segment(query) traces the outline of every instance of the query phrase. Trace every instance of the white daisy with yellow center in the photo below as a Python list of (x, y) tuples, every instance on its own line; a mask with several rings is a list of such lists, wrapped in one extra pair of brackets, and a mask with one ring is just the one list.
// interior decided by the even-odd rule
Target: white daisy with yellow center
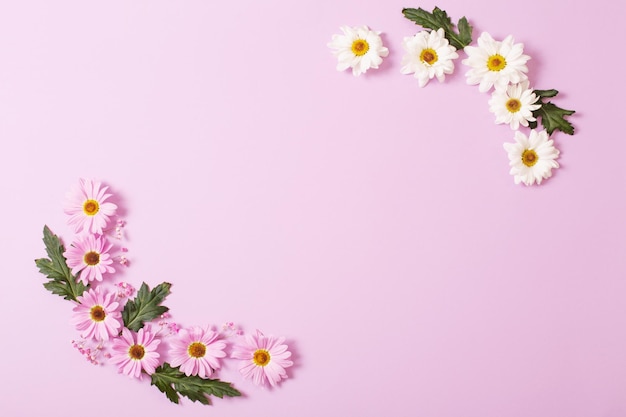
[(463, 49), (469, 57), (461, 62), (471, 68), (466, 74), (468, 84), (473, 85), (479, 84), (479, 91), (486, 92), (493, 86), (496, 90), (502, 91), (510, 84), (517, 84), (527, 79), (526, 73), (529, 71), (525, 63), (531, 58), (523, 53), (524, 44), (520, 43), (514, 43), (513, 37), (509, 35), (502, 41), (495, 41), (488, 32), (483, 32), (477, 40), (478, 46), (467, 46)]
[(521, 126), (529, 127), (529, 122), (536, 121), (532, 113), (542, 106), (539, 104), (534, 104), (540, 99), (529, 87), (528, 80), (518, 84), (510, 85), (503, 91), (494, 91), (489, 101), (490, 111), (495, 114), (496, 118), (495, 123), (500, 124), (505, 123), (510, 125), (511, 129), (516, 130)]
[(405, 37), (403, 43), (406, 53), (403, 57), (401, 71), (404, 75), (413, 73), (418, 82), (420, 87), (424, 87), (430, 79), (437, 77), (439, 82), (443, 82), (445, 78), (445, 74), (452, 74), (454, 70), (454, 64), (453, 59), (459, 58), (455, 48), (451, 46), (445, 36), (445, 31), (441, 28), (436, 31), (422, 31), (411, 37)]
[(546, 131), (537, 132), (534, 128), (530, 133), (528, 137), (519, 131), (515, 131), (515, 143), (506, 143), (503, 145), (508, 154), (511, 168), (510, 174), (514, 176), (514, 180), (517, 185), (521, 182), (528, 186), (536, 183), (541, 184), (542, 180), (551, 177), (553, 168), (558, 168), (559, 164), (556, 160), (559, 155), (559, 151), (555, 148)]
[(343, 71), (351, 67), (354, 76), (358, 76), (365, 73), (370, 68), (377, 69), (389, 52), (384, 46), (379, 32), (372, 31), (366, 26), (353, 27), (343, 26), (340, 28), (344, 35), (333, 35), (332, 40), (328, 45), (332, 50), (333, 54), (338, 57), (337, 71)]

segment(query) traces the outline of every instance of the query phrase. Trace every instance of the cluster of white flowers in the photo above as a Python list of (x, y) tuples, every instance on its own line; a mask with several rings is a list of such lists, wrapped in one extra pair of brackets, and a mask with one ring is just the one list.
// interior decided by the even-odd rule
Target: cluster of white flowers
[[(516, 184), (522, 182), (527, 185), (538, 184), (552, 175), (551, 169), (560, 167), (556, 160), (559, 154), (547, 132), (531, 130), (528, 137), (519, 131), (520, 126), (529, 127), (529, 122), (537, 122), (532, 113), (540, 108), (539, 98), (531, 87), (526, 74), (528, 70), (526, 64), (530, 57), (523, 54), (523, 43), (515, 43), (511, 35), (500, 41), (495, 41), (489, 33), (483, 32), (477, 40), (478, 46), (465, 46), (464, 51), (468, 57), (461, 62), (471, 68), (466, 74), (468, 85), (479, 85), (479, 92), (487, 92), (493, 88), (488, 109), (495, 114), (495, 124), (509, 124), (512, 130), (516, 130), (514, 138), (517, 143), (504, 145), (510, 160), (511, 172)], [(424, 30), (403, 40), (404, 55), (401, 70), (402, 74), (413, 74), (421, 88), (435, 77), (442, 83), (446, 75), (454, 72), (454, 60), (459, 57), (456, 48), (450, 45), (443, 28), (430, 31)], [(345, 26), (341, 28), (343, 35), (334, 35), (329, 45), (338, 59), (337, 70), (342, 71), (352, 67), (353, 75), (358, 76), (365, 73), (370, 68), (377, 69), (389, 52), (384, 46), (379, 32), (372, 31), (366, 26), (352, 28)]]
[(551, 177), (553, 168), (558, 168), (559, 151), (555, 148), (546, 131), (531, 130), (528, 137), (517, 129), (521, 126), (528, 127), (530, 122), (536, 122), (533, 112), (541, 107), (538, 97), (530, 86), (527, 75), (528, 69), (525, 63), (531, 58), (523, 53), (524, 44), (515, 42), (512, 36), (508, 36), (502, 41), (495, 41), (489, 33), (483, 32), (477, 41), (478, 46), (466, 46), (464, 50), (468, 57), (463, 63), (471, 68), (466, 75), (468, 85), (479, 85), (479, 91), (484, 92), (494, 89), (489, 104), (490, 111), (495, 114), (497, 124), (507, 123), (515, 133), (515, 143), (505, 143), (504, 147), (508, 154), (511, 168), (510, 172), (516, 184), (522, 182), (526, 185), (541, 184), (542, 180)]

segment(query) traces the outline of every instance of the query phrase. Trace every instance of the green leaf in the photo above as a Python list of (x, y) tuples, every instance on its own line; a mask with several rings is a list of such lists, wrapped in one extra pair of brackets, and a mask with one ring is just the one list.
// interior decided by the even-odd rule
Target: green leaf
[[(575, 111), (563, 109), (550, 102), (544, 103), (543, 98), (551, 98), (558, 95), (558, 90), (552, 89), (548, 90), (533, 90), (534, 94), (540, 98), (536, 103), (541, 105), (541, 107), (533, 112), (533, 116), (537, 119), (541, 118), (541, 122), (548, 135), (551, 135), (555, 130), (559, 130), (567, 134), (572, 135), (574, 134), (574, 128), (572, 124), (563, 117), (575, 114)], [(538, 125), (537, 120), (533, 122), (529, 122), (529, 127), (534, 130)]]
[[(572, 124), (563, 117), (569, 116), (575, 113), (575, 111), (563, 109), (550, 102), (544, 103), (542, 99), (556, 97), (559, 92), (555, 89), (550, 89), (548, 90), (533, 90), (534, 94), (540, 98), (536, 103), (541, 105), (541, 107), (533, 112), (533, 116), (537, 119), (541, 118), (541, 122), (548, 135), (551, 135), (555, 130), (559, 130), (567, 134), (572, 135), (574, 134), (574, 128)], [(534, 130), (538, 125), (537, 120), (533, 122), (529, 122), (529, 127)]]
[(542, 103), (541, 107), (532, 114), (536, 118), (541, 118), (541, 123), (550, 136), (555, 130), (559, 130), (566, 134), (570, 135), (574, 135), (574, 128), (572, 124), (563, 117), (569, 116), (575, 113), (575, 111), (563, 109), (550, 102)]
[(150, 291), (148, 285), (144, 282), (139, 289), (135, 298), (127, 302), (122, 312), (124, 326), (133, 331), (137, 331), (143, 327), (144, 323), (152, 320), (167, 312), (170, 308), (160, 305), (170, 292), (171, 284), (165, 282), (158, 285)]
[(558, 93), (558, 91), (554, 89), (549, 89), (551, 90), (533, 90), (533, 92), (537, 97), (544, 98), (548, 98), (555, 97)]
[(66, 259), (63, 255), (65, 249), (59, 238), (46, 226), (44, 226), (43, 234), (43, 238), (48, 258), (44, 258), (36, 259), (35, 262), (41, 273), (52, 281), (43, 284), (45, 288), (53, 293), (63, 297), (68, 300), (73, 300), (78, 302), (77, 297), (81, 296), (89, 286), (85, 286), (81, 281), (77, 281), (76, 277), (72, 275), (71, 271), (67, 265)]
[(197, 376), (187, 376), (177, 368), (172, 367), (167, 363), (163, 363), (151, 376), (151, 385), (155, 385), (161, 392), (165, 393), (168, 399), (174, 403), (178, 404), (181, 395), (189, 399), (194, 402), (198, 401), (203, 404), (207, 405), (211, 403), (208, 397), (211, 395), (221, 398), (225, 396), (232, 397), (241, 396), (240, 392), (231, 386), (231, 383), (221, 381), (218, 379), (204, 379)]
[(454, 30), (454, 26), (450, 18), (445, 11), (435, 7), (432, 13), (426, 11), (420, 8), (404, 8), (402, 12), (406, 18), (427, 29), (437, 30), (440, 28), (444, 28), (445, 36), (451, 45), (457, 49), (462, 49), (472, 42), (472, 28), (465, 17), (461, 18), (458, 23), (458, 33)]
[(406, 18), (425, 28), (437, 30), (438, 28), (442, 28), (446, 29), (452, 27), (452, 22), (445, 11), (435, 7), (432, 13), (420, 8), (404, 8), (402, 12)]
[[(460, 42), (463, 46), (463, 47), (469, 45), (472, 41), (472, 35), (473, 27), (469, 23), (466, 17), (462, 17), (459, 21), (457, 26), (459, 30), (459, 34)], [(459, 49), (461, 48), (456, 48)]]

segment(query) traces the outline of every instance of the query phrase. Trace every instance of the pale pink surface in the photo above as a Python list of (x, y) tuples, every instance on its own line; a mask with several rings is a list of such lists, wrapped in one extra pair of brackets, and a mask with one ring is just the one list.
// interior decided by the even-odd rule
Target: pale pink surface
[[(219, 416), (504, 417), (621, 417), (626, 415), (626, 197), (621, 97), (625, 94), (619, 66), (625, 2), (453, 0), (433, 2), (330, 0), (209, 1), (115, 0), (105, 2), (24, 0), (0, 2), (0, 108), (2, 219), (0, 317), (6, 318), (0, 351), (5, 360), (0, 416), (67, 415), (68, 401), (93, 417), (110, 416), (112, 412), (158, 417), (212, 415)], [(211, 409), (197, 404), (172, 405), (156, 388), (116, 374), (115, 368), (90, 366), (69, 342), (78, 336), (70, 322), (72, 304), (47, 292), (32, 259), (45, 255), (40, 237), (44, 223), (71, 241), (63, 209), (65, 191), (81, 177), (101, 179), (114, 194), (127, 228), (130, 265), (114, 275), (136, 286), (167, 281), (174, 283), (167, 305), (180, 325), (234, 321), (248, 333), (259, 327), (269, 334), (286, 336), (295, 364), (277, 389), (261, 389), (240, 378), (234, 363), (218, 374), (246, 393), (245, 399), (215, 400)], [(576, 136), (555, 135), (560, 167), (540, 187), (515, 186), (502, 144), (514, 140), (509, 126), (495, 124), (486, 95), (467, 85), (463, 65), (457, 61), (455, 73), (420, 90), (413, 77), (400, 74), (403, 38), (420, 29), (401, 15), (402, 6), (431, 8), (437, 3), (456, 20), (466, 14), (478, 33), (487, 31), (500, 40), (510, 34), (524, 46), (533, 88), (561, 90), (553, 102), (579, 112), (571, 118), (577, 130)], [(379, 69), (358, 77), (335, 71), (336, 60), (326, 45), (341, 25), (365, 25), (380, 30), (390, 53)]]

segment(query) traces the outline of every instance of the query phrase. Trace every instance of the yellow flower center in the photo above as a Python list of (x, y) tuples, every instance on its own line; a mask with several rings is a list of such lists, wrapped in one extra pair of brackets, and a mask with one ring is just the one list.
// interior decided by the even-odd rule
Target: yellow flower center
[(90, 251), (84, 255), (84, 261), (87, 265), (92, 266), (98, 265), (100, 261), (100, 257), (99, 253), (92, 251)]
[(268, 351), (264, 349), (259, 349), (254, 352), (253, 357), (253, 362), (258, 366), (266, 366), (270, 361), (270, 355)]
[(522, 104), (520, 100), (515, 98), (511, 98), (505, 103), (506, 107), (509, 112), (514, 113), (518, 112), (521, 108)]
[(353, 53), (357, 56), (361, 56), (365, 55), (368, 51), (369, 50), (369, 46), (368, 42), (362, 39), (356, 39), (352, 44), (351, 49)]
[(530, 149), (526, 149), (522, 154), (521, 158), (524, 165), (528, 166), (526, 167), (531, 167), (535, 165), (539, 159), (538, 155), (535, 151)]
[(206, 347), (207, 346), (202, 343), (198, 342), (194, 342), (189, 345), (188, 349), (188, 353), (190, 357), (199, 358), (201, 358), (205, 356), (206, 352)]
[(145, 353), (145, 348), (141, 345), (135, 344), (130, 347), (128, 353), (132, 360), (140, 360), (144, 357)]
[(103, 308), (99, 305), (96, 305), (92, 307), (90, 311), (91, 319), (96, 322), (100, 322), (102, 321), (106, 318), (106, 314)]
[(83, 205), (83, 209), (84, 213), (88, 216), (93, 216), (97, 214), (99, 210), (99, 204), (96, 200), (92, 200), (90, 199), (85, 201)]
[(487, 66), (490, 71), (499, 71), (505, 68), (507, 64), (506, 59), (502, 56), (498, 54), (496, 54), (489, 57), (487, 62)]
[(434, 50), (430, 48), (423, 49), (420, 55), (420, 60), (430, 65), (432, 65), (438, 61), (438, 56), (435, 50)]

